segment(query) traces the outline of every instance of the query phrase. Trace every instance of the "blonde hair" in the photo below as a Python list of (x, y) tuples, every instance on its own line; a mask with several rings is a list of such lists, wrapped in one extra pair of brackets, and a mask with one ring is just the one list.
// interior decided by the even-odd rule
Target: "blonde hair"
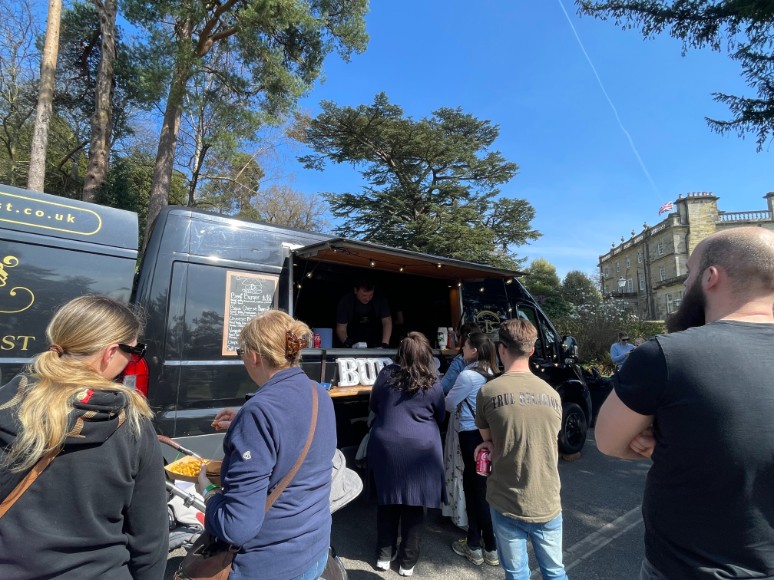
[(308, 346), (307, 336), (311, 334), (310, 328), (304, 323), (293, 318), (286, 313), (278, 310), (270, 310), (259, 314), (250, 321), (241, 331), (239, 341), (241, 347), (249, 349), (259, 354), (264, 363), (274, 369), (279, 370), (299, 365), (300, 359), (300, 349)]
[(68, 435), (68, 421), (78, 393), (84, 389), (121, 391), (126, 395), (128, 404), (126, 410), (128, 425), (135, 434), (139, 434), (142, 418), (152, 418), (152, 413), (144, 396), (132, 389), (103, 377), (89, 365), (91, 357), (113, 343), (127, 343), (137, 340), (142, 330), (142, 320), (128, 307), (104, 296), (82, 296), (67, 303), (58, 310), (46, 329), (46, 335), (53, 348), (37, 355), (26, 369), (34, 380), (29, 382), (20, 395), (18, 418), (21, 427), (19, 434), (4, 461), (5, 466), (16, 472), (29, 469), (45, 454), (62, 446)]

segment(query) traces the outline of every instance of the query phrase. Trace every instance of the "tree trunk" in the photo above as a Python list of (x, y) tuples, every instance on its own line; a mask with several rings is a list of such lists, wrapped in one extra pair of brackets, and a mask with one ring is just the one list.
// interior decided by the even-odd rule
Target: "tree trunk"
[(193, 25), (188, 21), (180, 27), (179, 40), (179, 50), (167, 100), (152, 181), (143, 245), (143, 250), (147, 243), (153, 223), (161, 210), (168, 203), (175, 152), (182, 111), (183, 99), (191, 69), (191, 56), (182, 52), (186, 50), (186, 41), (191, 41)]
[(95, 109), (91, 124), (92, 130), (87, 171), (85, 178), (83, 193), (83, 201), (96, 202), (99, 193), (104, 185), (107, 175), (110, 152), (112, 125), (112, 101), (114, 82), (115, 36), (116, 17), (117, 11), (116, 0), (94, 0), (100, 17), (101, 49), (101, 55), (96, 86)]
[(47, 27), (41, 64), (40, 84), (32, 144), (27, 186), (30, 190), (39, 191), (44, 191), (46, 153), (47, 147), (49, 123), (52, 111), (56, 66), (58, 55), (60, 27), (62, 4), (61, 0), (49, 0)]

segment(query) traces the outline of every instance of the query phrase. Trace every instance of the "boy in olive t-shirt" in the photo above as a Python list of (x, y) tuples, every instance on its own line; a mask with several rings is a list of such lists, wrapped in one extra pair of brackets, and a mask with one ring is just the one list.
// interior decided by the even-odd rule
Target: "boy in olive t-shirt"
[(526, 542), (530, 538), (543, 577), (562, 580), (567, 578), (562, 561), (562, 524), (557, 437), (561, 427), (562, 405), (558, 393), (547, 383), (533, 374), (529, 367), (529, 358), (533, 352), (537, 331), (528, 320), (512, 319), (502, 323), (499, 330), (498, 353), (505, 369), (504, 374), (482, 386), (477, 396), (476, 422), (484, 441), (476, 450), (487, 448), (492, 454), (492, 470), (487, 483), (487, 500), (490, 506), (500, 560), (508, 580), (528, 580), (530, 576)]

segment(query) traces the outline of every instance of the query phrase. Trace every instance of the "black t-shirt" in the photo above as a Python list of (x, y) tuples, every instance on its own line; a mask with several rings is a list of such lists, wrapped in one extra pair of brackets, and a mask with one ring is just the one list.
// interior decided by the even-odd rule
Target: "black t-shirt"
[(382, 318), (390, 318), (390, 310), (387, 301), (377, 294), (366, 304), (361, 303), (352, 292), (345, 296), (338, 302), (336, 320), (338, 324), (347, 324), (348, 337), (354, 342), (367, 342), (370, 347), (376, 347), (381, 344), (382, 332)]
[(774, 325), (726, 321), (718, 321), (704, 326), (654, 338), (633, 351), (615, 379), (615, 391), (623, 403), (637, 413), (654, 416), (655, 446), (652, 466), (648, 474), (643, 505), (647, 559), (669, 579), (718, 578), (774, 578), (774, 348)]

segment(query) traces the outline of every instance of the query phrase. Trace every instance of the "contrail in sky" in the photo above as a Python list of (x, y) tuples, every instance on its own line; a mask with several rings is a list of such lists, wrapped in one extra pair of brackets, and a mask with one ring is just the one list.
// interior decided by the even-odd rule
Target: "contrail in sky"
[(598, 84), (615, 116), (617, 123), (629, 142), (630, 147), (639, 163), (640, 166), (650, 183), (657, 196), (661, 196), (660, 191), (647, 168), (629, 132), (625, 127), (614, 104), (607, 91), (598, 73), (577, 32), (577, 31), (564, 6), (562, 0), (557, 0), (585, 58), (593, 72)]

